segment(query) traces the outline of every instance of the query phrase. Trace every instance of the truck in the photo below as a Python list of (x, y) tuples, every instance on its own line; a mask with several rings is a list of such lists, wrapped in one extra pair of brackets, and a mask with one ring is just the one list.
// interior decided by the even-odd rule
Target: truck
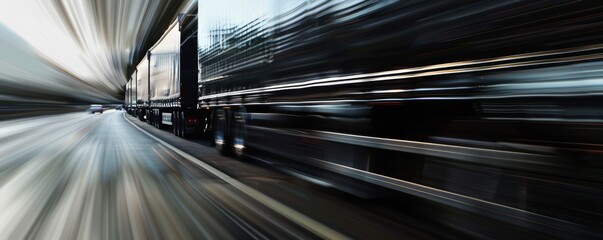
[[(197, 9), (180, 16), (139, 65), (132, 79), (139, 79), (129, 89), (136, 93), (134, 107), (139, 117), (158, 127), (171, 125), (175, 135), (187, 137), (205, 133), (220, 153), (241, 158), (272, 159), (280, 164), (329, 172), (314, 174), (321, 177), (341, 176), (426, 198), (466, 210), (460, 202), (473, 204), (470, 208), (495, 214), (504, 211), (510, 224), (523, 217), (553, 222), (560, 234), (585, 229), (563, 225), (563, 221), (576, 218), (582, 213), (598, 221), (603, 214), (590, 203), (599, 198), (602, 191), (590, 192), (601, 183), (600, 138), (602, 111), (598, 104), (602, 99), (601, 45), (603, 24), (600, 13), (581, 1), (560, 5), (550, 2), (531, 4), (524, 2), (495, 3), (490, 1), (464, 2), (445, 1), (441, 2), (335, 0), (291, 0), (199, 0)], [(339, 188), (353, 191), (361, 185), (342, 184)], [(567, 215), (551, 214), (550, 209), (566, 209)], [(568, 210), (566, 202), (579, 209)], [(585, 187), (569, 186), (576, 181)]]
[(199, 130), (199, 114), (197, 108), (197, 62), (196, 58), (197, 36), (196, 4), (186, 12), (180, 14), (154, 46), (150, 48), (145, 56), (135, 69), (130, 79), (129, 86), (133, 81), (135, 87), (127, 88), (126, 97), (131, 99), (134, 92), (136, 102), (130, 102), (131, 114), (135, 114), (139, 119), (160, 128), (171, 126), (175, 135), (185, 137), (193, 136)]

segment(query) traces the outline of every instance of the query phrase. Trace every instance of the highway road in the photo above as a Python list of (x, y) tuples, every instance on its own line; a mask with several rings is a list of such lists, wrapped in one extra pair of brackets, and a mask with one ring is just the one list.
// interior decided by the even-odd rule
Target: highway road
[(497, 222), (487, 216), (478, 216), (456, 211), (415, 197), (386, 192), (381, 196), (366, 198), (346, 193), (333, 186), (277, 164), (251, 160), (243, 161), (219, 155), (209, 144), (208, 140), (186, 140), (173, 136), (169, 129), (157, 129), (120, 111), (109, 110), (102, 114), (91, 114), (82, 112), (0, 121), (0, 239), (405, 239), (546, 238), (550, 237)]
[(165, 130), (158, 130), (119, 111), (107, 111), (103, 114), (73, 113), (4, 121), (0, 123), (0, 239), (315, 239), (320, 238), (341, 239), (345, 238), (370, 239), (427, 238), (453, 236), (454, 232), (428, 230), (429, 224), (404, 216), (403, 209), (387, 208), (398, 204), (387, 200), (365, 200), (322, 186), (303, 181), (251, 162), (244, 162), (220, 156), (207, 144), (179, 139)]

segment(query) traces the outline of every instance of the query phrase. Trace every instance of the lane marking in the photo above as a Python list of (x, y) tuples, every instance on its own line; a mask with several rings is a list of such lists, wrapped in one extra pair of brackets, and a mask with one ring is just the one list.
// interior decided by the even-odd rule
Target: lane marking
[(133, 126), (156, 141), (190, 161), (201, 167), (215, 176), (219, 178), (255, 200), (263, 204), (267, 207), (301, 226), (319, 236), (326, 239), (350, 239), (350, 238), (338, 232), (291, 208), (250, 187), (222, 172), (191, 155), (154, 136), (150, 133), (136, 125), (128, 119), (124, 112), (123, 118)]

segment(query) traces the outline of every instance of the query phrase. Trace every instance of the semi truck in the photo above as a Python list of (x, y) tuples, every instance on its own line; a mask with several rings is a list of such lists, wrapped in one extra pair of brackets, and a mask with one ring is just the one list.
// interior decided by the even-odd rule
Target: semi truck
[(175, 135), (185, 137), (193, 136), (200, 127), (199, 112), (197, 108), (197, 34), (196, 4), (184, 13), (178, 15), (177, 19), (171, 24), (157, 43), (150, 48), (145, 56), (135, 69), (128, 84), (126, 96), (131, 114), (135, 114), (139, 119), (160, 128), (171, 126)]
[[(223, 0), (219, 1), (199, 0), (195, 10), (182, 14), (138, 66), (126, 88), (130, 112), (158, 127), (171, 126), (176, 135), (186, 137), (204, 132), (221, 154), (262, 159), (274, 156), (282, 165), (302, 165), (331, 173), (317, 176), (339, 175), (433, 200), (463, 209), (479, 209), (493, 214), (504, 212), (509, 223), (525, 218), (551, 223), (559, 234), (588, 231), (576, 225), (562, 225), (565, 220), (602, 219), (603, 212), (590, 204), (600, 198), (601, 170), (600, 160), (601, 129), (601, 79), (603, 15), (583, 1), (560, 5), (552, 2), (453, 2), (326, 0)], [(564, 214), (552, 213), (549, 209), (565, 209)], [(347, 185), (340, 188), (354, 189), (358, 185)], [(594, 224), (586, 220), (582, 224)]]

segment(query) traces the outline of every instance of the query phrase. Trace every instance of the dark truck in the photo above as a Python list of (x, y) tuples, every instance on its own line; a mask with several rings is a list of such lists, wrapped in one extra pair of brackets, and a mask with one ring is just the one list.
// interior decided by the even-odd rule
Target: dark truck
[[(304, 165), (306, 169), (326, 171), (312, 176), (349, 178), (421, 197), (477, 214), (491, 215), (510, 224), (524, 225), (543, 233), (565, 238), (577, 235), (599, 239), (603, 213), (596, 203), (601, 202), (603, 126), (601, 104), (602, 99), (603, 21), (600, 9), (580, 1), (559, 4), (552, 1), (527, 2), (453, 1), (260, 0), (199, 0), (198, 10), (181, 15), (136, 69), (135, 100), (130, 102), (140, 118), (156, 126), (172, 125), (175, 135), (188, 136), (196, 132), (210, 133), (217, 150), (224, 154), (266, 159), (288, 166)], [(359, 189), (359, 184), (339, 184), (341, 190)]]

